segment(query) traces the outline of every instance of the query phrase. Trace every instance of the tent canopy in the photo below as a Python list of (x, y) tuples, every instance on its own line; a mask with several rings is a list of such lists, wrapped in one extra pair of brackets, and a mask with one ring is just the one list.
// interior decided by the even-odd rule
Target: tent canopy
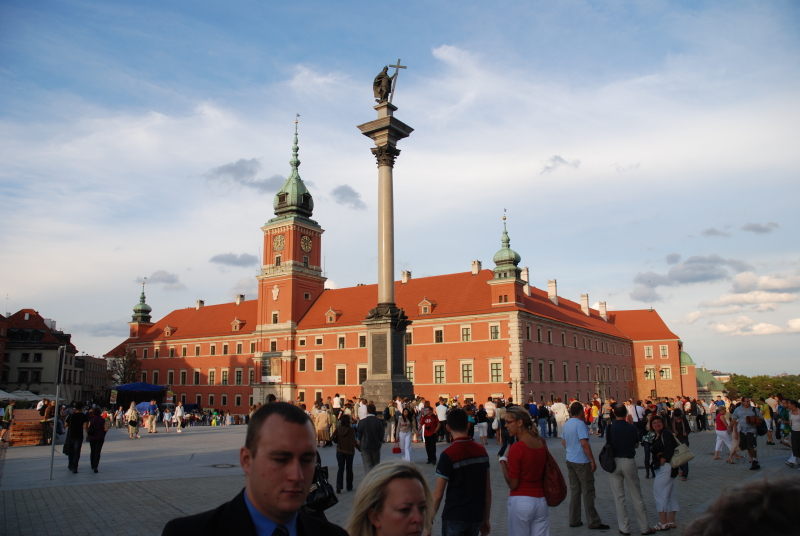
[(2, 390), (0, 390), (0, 400), (13, 400), (17, 399), (17, 397), (13, 395)]
[(154, 392), (163, 391), (165, 388), (161, 386), (151, 384), (143, 382), (136, 382), (117, 386), (116, 391), (125, 391), (148, 392)]
[(146, 412), (149, 412), (150, 406), (150, 402), (140, 402), (140, 403), (136, 405), (137, 411), (142, 414)]

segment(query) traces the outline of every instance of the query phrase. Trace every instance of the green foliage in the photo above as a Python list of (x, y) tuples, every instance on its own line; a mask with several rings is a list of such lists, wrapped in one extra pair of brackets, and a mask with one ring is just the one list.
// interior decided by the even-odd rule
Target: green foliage
[(770, 394), (777, 395), (779, 392), (785, 398), (796, 400), (800, 397), (800, 376), (796, 375), (776, 376), (769, 376), (763, 375), (750, 377), (742, 375), (732, 374), (730, 381), (726, 382), (724, 386), (731, 398), (736, 399), (743, 397), (748, 397), (757, 400), (762, 397), (766, 399)]

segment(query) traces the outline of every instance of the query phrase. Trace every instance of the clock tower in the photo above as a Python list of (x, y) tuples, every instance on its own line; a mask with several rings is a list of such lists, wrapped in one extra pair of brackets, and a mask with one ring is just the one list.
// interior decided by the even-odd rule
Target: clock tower
[(284, 400), (290, 400), (296, 385), (293, 365), (296, 326), (323, 291), (326, 279), (322, 274), (321, 237), (324, 231), (311, 217), (313, 212), (313, 198), (300, 177), (299, 172), (297, 120), (295, 122), (295, 132), (291, 165), (291, 173), (275, 196), (273, 205), (275, 216), (261, 228), (264, 234), (262, 267), (258, 277), (258, 312), (256, 332), (259, 339), (255, 360), (260, 363), (262, 377), (274, 378), (277, 385), (269, 392)]

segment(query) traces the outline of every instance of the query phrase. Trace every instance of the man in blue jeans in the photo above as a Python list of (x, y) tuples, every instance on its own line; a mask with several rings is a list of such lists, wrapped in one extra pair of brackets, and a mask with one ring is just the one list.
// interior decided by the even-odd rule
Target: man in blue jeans
[(484, 447), (469, 437), (467, 432), (469, 425), (466, 412), (459, 408), (453, 408), (448, 415), (447, 427), (453, 439), (452, 444), (441, 453), (436, 470), (437, 480), (434, 492), (434, 515), (439, 510), (446, 488), (447, 494), (442, 515), (442, 536), (476, 536), (490, 533), (491, 489), (489, 470), (489, 457)]

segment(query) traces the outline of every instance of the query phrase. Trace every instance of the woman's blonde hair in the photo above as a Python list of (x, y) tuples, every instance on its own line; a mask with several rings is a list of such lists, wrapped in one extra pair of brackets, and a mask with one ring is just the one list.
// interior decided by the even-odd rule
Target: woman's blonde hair
[(525, 429), (532, 435), (537, 438), (539, 437), (539, 432), (538, 427), (534, 425), (533, 421), (529, 413), (521, 407), (513, 407), (506, 410), (506, 420), (510, 420), (521, 421)]
[(376, 533), (369, 517), (370, 510), (381, 511), (386, 497), (386, 489), (391, 481), (399, 478), (416, 479), (422, 484), (426, 502), (426, 506), (423, 533), (431, 531), (434, 512), (433, 507), (433, 497), (427, 482), (422, 474), (413, 463), (402, 461), (391, 461), (382, 463), (374, 467), (366, 476), (358, 487), (352, 508), (347, 530), (350, 536), (372, 536)]

